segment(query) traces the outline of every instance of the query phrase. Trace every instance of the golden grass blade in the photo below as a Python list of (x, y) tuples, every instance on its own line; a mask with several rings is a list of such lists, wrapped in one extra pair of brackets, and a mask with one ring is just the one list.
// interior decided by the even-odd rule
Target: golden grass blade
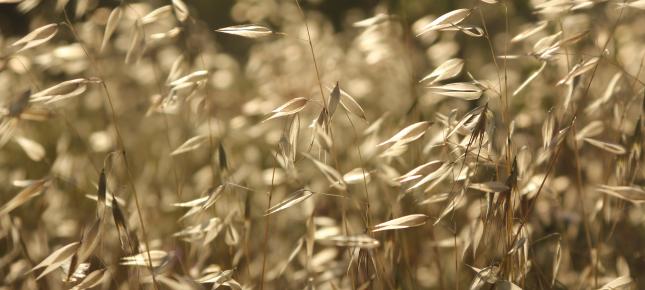
[(205, 230), (205, 234), (204, 239), (202, 243), (202, 245), (206, 245), (208, 244), (218, 237), (219, 233), (223, 230), (225, 225), (223, 221), (218, 218), (214, 218), (209, 221), (208, 227)]
[(25, 45), (17, 51), (17, 53), (36, 47), (45, 43), (52, 39), (56, 35), (58, 31), (58, 24), (53, 23), (46, 25), (42, 26), (34, 30), (22, 38), (11, 44), (13, 46)]
[(211, 197), (209, 196), (204, 196), (196, 199), (191, 200), (186, 202), (177, 203), (173, 203), (172, 205), (178, 207), (193, 207), (200, 206), (206, 203), (206, 201)]
[(447, 163), (443, 163), (440, 167), (435, 170), (431, 171), (420, 180), (416, 183), (407, 189), (407, 191), (410, 191), (415, 189), (433, 180), (437, 179), (441, 179), (441, 176), (447, 174), (452, 170), (451, 166)]
[(357, 235), (351, 236), (337, 235), (334, 236), (329, 236), (318, 238), (317, 237), (316, 241), (324, 245), (328, 245), (342, 247), (353, 247), (367, 249), (371, 249), (376, 248), (380, 245), (379, 241), (366, 235)]
[(459, 75), (463, 69), (464, 63), (463, 59), (458, 58), (454, 58), (448, 60), (444, 62), (429, 74), (423, 78), (418, 82), (425, 82), (430, 80), (430, 84), (432, 84), (455, 77)]
[(90, 263), (78, 263), (78, 256), (76, 253), (69, 262), (67, 261), (60, 267), (63, 273), (65, 278), (65, 282), (72, 283), (77, 283), (86, 277), (88, 273), (87, 273), (90, 267)]
[[(177, 86), (188, 83), (195, 83), (197, 82), (206, 80), (208, 76), (208, 71), (206, 70), (199, 70), (191, 73), (176, 80), (171, 82), (170, 85), (174, 87)], [(174, 69), (174, 64), (173, 67)]]
[(39, 180), (32, 180), (24, 179), (20, 180), (13, 180), (10, 184), (16, 187), (26, 187), (31, 185), (35, 183), (41, 181)]
[(171, 39), (176, 37), (184, 30), (180, 27), (174, 27), (166, 31), (157, 33), (150, 34), (149, 37), (150, 39), (158, 41), (162, 40)]
[(187, 20), (189, 16), (189, 12), (187, 7), (185, 3), (181, 0), (172, 0), (172, 3), (175, 14), (177, 18), (180, 22), (183, 22)]
[(558, 81), (557, 85), (561, 85), (566, 83), (573, 79), (574, 77), (579, 76), (594, 69), (594, 68), (600, 59), (599, 57), (595, 57), (583, 62), (578, 64), (573, 67), (566, 76), (559, 81)]
[(90, 80), (82, 78), (65, 81), (46, 89), (33, 94), (30, 100), (32, 102), (41, 102), (50, 103), (77, 96), (83, 93), (87, 89), (86, 85)]
[(45, 267), (45, 269), (37, 278), (37, 280), (43, 277), (59, 267), (65, 262), (73, 257), (80, 246), (80, 242), (73, 242), (62, 247), (51, 254), (40, 263), (30, 270), (30, 272), (41, 268)]
[(60, 260), (64, 260), (71, 257), (76, 251), (80, 246), (80, 242), (73, 242), (62, 247), (52, 253), (37, 265), (32, 268), (30, 272), (50, 265), (59, 262)]
[(381, 142), (376, 146), (380, 146), (397, 143), (400, 144), (404, 144), (412, 142), (422, 137), (425, 133), (431, 123), (427, 121), (421, 121), (423, 122), (418, 122), (410, 125), (401, 130), (393, 136), (385, 141)]
[(500, 270), (498, 266), (490, 266), (479, 269), (480, 268), (473, 267), (468, 265), (468, 267), (472, 269), (476, 274), (473, 283), (470, 288), (471, 290), (478, 289), (485, 283), (494, 284), (500, 279), (498, 277)]
[(70, 289), (73, 290), (80, 290), (92, 288), (97, 286), (105, 280), (109, 275), (109, 273), (105, 270), (107, 269), (99, 269), (90, 273), (79, 283)]
[(434, 31), (445, 29), (461, 22), (467, 17), (471, 14), (472, 10), (470, 9), (458, 9), (447, 13), (440, 16), (420, 30), (422, 31), (417, 34), (417, 37), (429, 32)]
[(625, 257), (621, 256), (620, 255), (617, 259), (616, 264), (616, 269), (617, 273), (621, 276), (631, 276), (630, 271), (631, 273), (629, 265), (626, 260)]
[(340, 103), (343, 108), (347, 111), (362, 119), (366, 121), (367, 119), (364, 110), (356, 100), (344, 90), (340, 89)]
[(609, 195), (637, 204), (645, 202), (645, 190), (639, 187), (635, 186), (620, 186), (600, 185), (596, 190)]
[(443, 30), (446, 31), (459, 31), (469, 36), (479, 38), (479, 37), (483, 37), (485, 35), (485, 31), (481, 28), (476, 26), (453, 26), (455, 27), (450, 27)]
[(559, 43), (559, 46), (571, 46), (571, 45), (579, 42), (584, 39), (589, 35), (589, 31), (587, 30), (580, 32), (563, 40)]
[(171, 39), (177, 37), (183, 30), (183, 28), (179, 27), (174, 27), (164, 32), (154, 33), (149, 35), (149, 38), (157, 41)]
[(39, 143), (30, 139), (23, 137), (19, 136), (15, 136), (14, 139), (32, 161), (39, 161), (43, 159), (46, 153), (44, 147)]
[(143, 35), (142, 28), (137, 24), (133, 27), (133, 31), (129, 47), (126, 53), (125, 62), (127, 64), (132, 64), (137, 62), (142, 55), (145, 47), (145, 39)]
[(399, 143), (394, 143), (389, 147), (382, 153), (379, 156), (383, 158), (390, 158), (399, 157), (404, 154), (408, 150), (409, 146), (407, 144)]
[(230, 223), (226, 226), (225, 237), (225, 244), (231, 247), (238, 245), (240, 240), (240, 236), (236, 228)]
[(128, 266), (143, 267), (149, 267), (150, 264), (153, 267), (158, 267), (167, 262), (170, 256), (167, 251), (157, 250), (150, 250), (149, 252), (150, 260), (147, 252), (142, 252), (134, 255), (128, 256), (121, 258), (120, 265)]
[(102, 234), (103, 230), (103, 224), (102, 219), (98, 218), (93, 222), (91, 227), (83, 234), (81, 242), (82, 243), (78, 251), (78, 263), (82, 263), (86, 261), (90, 256), (98, 244), (101, 239)]
[(449, 193), (436, 193), (438, 194), (434, 194), (428, 198), (427, 198), (423, 200), (418, 203), (420, 205), (433, 204), (438, 203), (444, 201), (448, 199), (450, 195)]
[(187, 226), (180, 231), (173, 234), (174, 237), (180, 238), (186, 241), (192, 242), (204, 237), (206, 233), (207, 233), (219, 225), (220, 227), (223, 225), (220, 218), (215, 217), (196, 225)]
[(443, 209), (440, 215), (436, 220), (433, 225), (437, 225), (440, 221), (455, 209), (459, 204), (462, 201), (463, 195), (462, 193), (455, 195), (450, 201), (447, 206)]
[(497, 181), (490, 181), (492, 182), (488, 182), (471, 184), (467, 187), (469, 188), (485, 192), (493, 193), (498, 192), (504, 192), (509, 190), (510, 188), (505, 184), (501, 182)]
[(556, 245), (555, 254), (553, 261), (552, 274), (552, 278), (551, 282), (552, 288), (555, 283), (559, 270), (561, 262), (562, 256), (561, 247), (561, 243), (559, 239)]
[(21, 191), (15, 196), (0, 208), (0, 217), (5, 215), (28, 201), (44, 192), (50, 184), (50, 180), (47, 178), (38, 181), (30, 185)]
[(427, 175), (439, 169), (443, 165), (443, 161), (437, 160), (432, 161), (428, 162), (416, 167), (410, 171), (401, 176), (396, 179), (396, 181), (404, 183), (410, 181), (415, 180), (425, 175)]
[(291, 252), (289, 256), (280, 269), (278, 275), (281, 276), (285, 271), (289, 265), (296, 257), (300, 252), (301, 251), (304, 244), (304, 239), (300, 238), (297, 243), (293, 250)]
[(527, 239), (524, 235), (521, 235), (515, 242), (508, 252), (507, 251), (507, 255), (512, 255), (518, 252), (523, 248), (526, 243)]
[(240, 283), (238, 282), (233, 279), (229, 279), (229, 280), (221, 284), (224, 286), (228, 287), (232, 290), (243, 290), (243, 289), (242, 285), (238, 284)]
[(586, 125), (583, 129), (582, 129), (577, 132), (576, 136), (576, 140), (581, 141), (585, 138), (595, 137), (596, 136), (602, 133), (604, 129), (604, 123), (600, 121), (593, 121)]
[(218, 29), (215, 31), (222, 33), (230, 34), (250, 38), (258, 38), (268, 36), (274, 34), (270, 29), (263, 26), (252, 24), (246, 24), (244, 25), (239, 25)]
[(140, 20), (143, 25), (150, 24), (158, 21), (166, 17), (171, 15), (173, 11), (173, 6), (171, 5), (165, 5), (155, 9), (142, 17)]
[(310, 159), (319, 170), (327, 179), (331, 184), (331, 186), (335, 187), (341, 190), (345, 190), (346, 186), (343, 180), (341, 174), (337, 170), (322, 162), (305, 153), (303, 154), (309, 159)]
[(529, 28), (520, 33), (516, 35), (511, 39), (511, 43), (514, 43), (522, 41), (539, 32), (543, 30), (547, 27), (548, 23), (548, 21), (540, 21)]
[(343, 176), (343, 181), (347, 184), (357, 184), (362, 183), (364, 182), (369, 183), (371, 179), (371, 175), (368, 171), (363, 168), (354, 168), (348, 172), (344, 175)]
[(47, 104), (46, 105), (61, 101), (70, 98), (75, 97), (82, 94), (83, 93), (87, 90), (87, 85), (85, 84), (79, 84), (74, 90), (68, 93), (63, 95), (59, 95), (51, 96), (52, 97), (43, 104)]
[(289, 116), (297, 113), (304, 109), (308, 103), (308, 99), (300, 97), (293, 99), (273, 110), (271, 115), (262, 122), (264, 122), (273, 119), (285, 116)]
[(597, 289), (602, 290), (609, 290), (622, 289), (632, 284), (633, 282), (632, 278), (628, 276), (621, 276), (611, 281), (599, 288)]
[[(106, 198), (104, 204), (109, 208), (113, 207), (112, 206), (112, 202), (115, 198), (116, 199), (119, 206), (125, 206), (125, 200), (119, 197), (115, 197), (108, 191), (106, 191)], [(97, 204), (99, 204), (99, 197), (96, 195), (87, 194), (84, 196), (92, 200), (97, 201)]]
[(543, 61), (541, 66), (528, 77), (513, 93), (512, 96), (516, 96), (517, 95), (525, 88), (543, 71), (546, 66), (547, 62)]
[(305, 239), (305, 251), (307, 254), (307, 258), (310, 268), (313, 264), (314, 246), (316, 235), (316, 224), (314, 221), (314, 216), (315, 212), (312, 211), (305, 225), (307, 228), (304, 239)]
[[(30, 107), (32, 108), (28, 108), (20, 114), (19, 118), (22, 120), (36, 121), (40, 122), (47, 121), (52, 119), (56, 116), (55, 113), (50, 110), (43, 108), (36, 108)], [(0, 132), (3, 132), (1, 128)], [(0, 142), (1, 145), (3, 143), (1, 142)]]
[(101, 44), (100, 51), (103, 51), (107, 45), (112, 35), (118, 26), (122, 16), (122, 10), (121, 6), (116, 6), (111, 12), (108, 18), (105, 29), (103, 39)]
[(208, 136), (199, 135), (189, 139), (173, 151), (170, 155), (173, 156), (181, 154), (195, 150), (199, 148), (207, 141), (208, 137)]
[(220, 186), (210, 188), (205, 192), (204, 196), (185, 202), (171, 204), (174, 206), (181, 207), (186, 207), (190, 208), (179, 220), (183, 220), (198, 213), (202, 212), (206, 210), (216, 203), (223, 195), (224, 185), (218, 185)]
[[(433, 180), (434, 181), (427, 186), (424, 190), (425, 193), (431, 192), (431, 191), (449, 177), (451, 173), (455, 173), (450, 171), (452, 170), (447, 170)], [(470, 169), (466, 168), (462, 171), (462, 174), (458, 176), (455, 177), (455, 181), (459, 181), (464, 180), (469, 170)], [(409, 189), (405, 191), (411, 191), (411, 189)]]
[[(481, 119), (487, 111), (486, 106), (480, 106), (465, 114), (464, 116), (454, 127), (447, 135), (445, 138), (450, 138), (453, 134), (458, 133), (464, 135), (470, 135), (474, 127), (479, 123)], [(449, 128), (453, 126), (452, 124), (446, 124), (445, 126)]]
[(612, 97), (617, 89), (619, 82), (621, 79), (623, 74), (621, 72), (614, 74), (614, 75), (607, 86), (604, 93), (602, 97), (598, 98), (585, 108), (585, 113), (590, 114), (598, 110), (602, 105), (607, 103)]
[(224, 185), (220, 185), (213, 189), (214, 188), (212, 188), (208, 190), (208, 198), (201, 207), (201, 210), (205, 210), (209, 208), (217, 202), (221, 197), (225, 187)]
[(478, 220), (473, 222), (469, 228), (470, 230), (471, 241), (470, 242), (470, 248), (472, 249), (472, 253), (473, 257), (476, 257), (477, 251), (484, 235), (484, 229), (485, 225), (484, 224), (481, 220)]
[(548, 148), (553, 148), (555, 147), (563, 141), (571, 128), (571, 126), (568, 126), (558, 131), (551, 141), (548, 146)]
[(339, 249), (335, 248), (329, 248), (321, 250), (311, 257), (310, 264), (311, 268), (316, 270), (321, 269), (325, 269), (328, 267), (333, 265), (334, 261), (338, 255)]
[(285, 210), (302, 202), (312, 196), (314, 193), (306, 189), (301, 189), (292, 194), (291, 196), (275, 205), (270, 208), (265, 212), (264, 216), (266, 216)]
[(211, 289), (215, 289), (217, 288), (225, 282), (231, 279), (234, 272), (235, 271), (231, 269), (231, 270), (220, 271), (212, 273), (210, 273), (195, 280), (196, 282), (204, 284), (211, 283), (213, 284), (211, 288)]
[(297, 153), (298, 149), (298, 139), (300, 131), (300, 127), (299, 120), (295, 115), (291, 120), (291, 121), (288, 127), (283, 130), (279, 145), (283, 157), (286, 161), (288, 168), (289, 166), (293, 167), (296, 160)]
[(623, 8), (621, 7), (637, 8), (635, 9), (645, 10), (645, 0), (636, 0), (636, 1), (616, 3), (618, 9)]
[(369, 18), (354, 22), (351, 26), (356, 27), (364, 28), (380, 24), (385, 22), (391, 18), (391, 16), (381, 13), (379, 13)]
[(184, 72), (184, 55), (182, 54), (177, 57), (174, 61), (168, 74), (166, 81), (167, 84), (169, 84), (180, 77)]
[(373, 232), (402, 229), (421, 226), (425, 224), (428, 218), (425, 214), (411, 214), (388, 221), (380, 224), (376, 225), (372, 231)]
[(616, 144), (615, 144), (604, 142), (589, 138), (583, 138), (584, 141), (596, 147), (613, 154), (620, 155), (624, 154), (626, 151), (623, 146)]
[(543, 148), (546, 149), (548, 148), (553, 138), (558, 125), (556, 117), (553, 109), (550, 109), (547, 113), (547, 115), (544, 122), (542, 126), (542, 132)]
[(457, 83), (453, 83), (437, 86), (430, 86), (429, 89), (434, 93), (440, 95), (456, 98), (464, 100), (475, 100), (480, 98), (483, 92), (481, 88), (473, 83), (461, 82)]
[(537, 55), (542, 55), (557, 46), (556, 41), (561, 37), (562, 33), (562, 31), (560, 31), (556, 33), (551, 35), (546, 36), (538, 40), (533, 46), (533, 53)]
[(179, 221), (181, 221), (185, 219), (198, 213), (202, 212), (202, 208), (201, 206), (199, 207), (194, 207), (189, 209), (183, 216), (179, 218)]

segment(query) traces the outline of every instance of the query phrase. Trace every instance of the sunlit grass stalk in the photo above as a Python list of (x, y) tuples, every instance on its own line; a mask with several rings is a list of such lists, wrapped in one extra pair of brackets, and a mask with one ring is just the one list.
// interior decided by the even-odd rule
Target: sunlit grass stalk
[(128, 177), (128, 181), (134, 196), (135, 203), (143, 237), (146, 248), (146, 254), (147, 252), (149, 270), (152, 277), (154, 288), (159, 289), (156, 278), (156, 275), (152, 263), (148, 238), (144, 222), (140, 203), (128, 161), (126, 150), (123, 141), (111, 96), (103, 74), (100, 69), (100, 67), (87, 49), (70, 20), (65, 10), (64, 10), (65, 21), (71, 32), (82, 47), (84, 52), (90, 61), (95, 71), (99, 76), (102, 82), (100, 82), (109, 105), (110, 110), (115, 129), (117, 142), (118, 146), (122, 152)]

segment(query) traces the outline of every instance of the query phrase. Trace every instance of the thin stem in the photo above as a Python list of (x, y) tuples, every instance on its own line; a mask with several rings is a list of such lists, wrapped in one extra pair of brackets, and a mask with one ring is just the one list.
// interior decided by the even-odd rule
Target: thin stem
[[(580, 204), (584, 226), (585, 235), (587, 246), (590, 252), (591, 257), (594, 249), (591, 237), (590, 229), (590, 225), (584, 201), (585, 200), (582, 191), (583, 191), (582, 176), (581, 169), (578, 146), (577, 138), (576, 137), (577, 133), (575, 121), (572, 126), (573, 147), (575, 160), (576, 174), (576, 191), (580, 200)], [(592, 265), (592, 275), (597, 276), (595, 266)]]
[(318, 82), (318, 85), (323, 102), (324, 108), (327, 109), (327, 103), (323, 88), (322, 87), (321, 79), (319, 69), (315, 55), (311, 36), (309, 27), (306, 20), (306, 17), (303, 10), (300, 5), (298, 0), (294, 0), (304, 20), (304, 23), (306, 30), (308, 38), (308, 43), (315, 68), (315, 70)]
[(149, 243), (141, 208), (138, 196), (131, 172), (127, 157), (126, 150), (120, 130), (111, 95), (100, 67), (90, 53), (71, 22), (65, 10), (63, 10), (66, 24), (74, 36), (81, 46), (84, 52), (90, 61), (94, 69), (99, 76), (104, 93), (108, 102), (111, 114), (112, 120), (114, 124), (118, 148), (120, 148), (124, 158), (126, 171), (127, 173), (129, 186), (130, 186), (134, 196), (138, 219), (141, 225), (142, 237), (143, 235), (148, 261), (148, 267), (152, 277), (154, 289), (159, 289), (151, 257)]
[[(266, 262), (268, 247), (267, 248), (268, 242), (268, 238), (270, 226), (271, 216), (273, 215), (267, 215), (266, 220), (264, 232), (263, 248), (262, 267), (260, 279), (260, 290), (264, 290), (264, 279), (266, 267)], [(272, 200), (273, 192), (275, 186), (274, 182), (275, 180), (276, 164), (275, 160), (278, 158), (277, 151), (274, 155), (270, 190), (269, 190), (268, 194), (267, 211), (271, 208), (271, 204)]]

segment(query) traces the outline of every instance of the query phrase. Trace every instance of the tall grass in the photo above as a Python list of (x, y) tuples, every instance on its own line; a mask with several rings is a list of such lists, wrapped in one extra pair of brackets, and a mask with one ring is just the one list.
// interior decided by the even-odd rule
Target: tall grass
[(187, 1), (0, 1), (1, 8), (19, 13), (30, 22), (23, 35), (0, 34), (0, 193), (0, 289), (583, 289), (644, 289), (645, 171), (641, 168), (645, 109), (643, 1), (459, 1), (440, 3), (417, 1), (385, 1), (366, 7), (332, 12), (325, 1), (239, 0), (230, 6), (231, 23), (217, 28), (209, 24), (214, 13), (202, 7), (226, 5)]

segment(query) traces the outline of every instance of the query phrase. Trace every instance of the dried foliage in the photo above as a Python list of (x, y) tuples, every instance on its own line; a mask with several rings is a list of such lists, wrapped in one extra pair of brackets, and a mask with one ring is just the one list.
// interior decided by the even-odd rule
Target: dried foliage
[[(645, 289), (645, 170), (642, 165), (645, 122), (645, 1), (534, 0), (530, 1), (376, 1), (359, 8), (335, 8), (330, 1), (263, 0), (213, 1), (84, 1), (0, 0), (1, 11), (14, 11), (27, 27), (14, 23), (18, 35), (0, 32), (0, 290), (18, 289), (588, 289)], [(224, 6), (232, 20), (210, 22)]]

